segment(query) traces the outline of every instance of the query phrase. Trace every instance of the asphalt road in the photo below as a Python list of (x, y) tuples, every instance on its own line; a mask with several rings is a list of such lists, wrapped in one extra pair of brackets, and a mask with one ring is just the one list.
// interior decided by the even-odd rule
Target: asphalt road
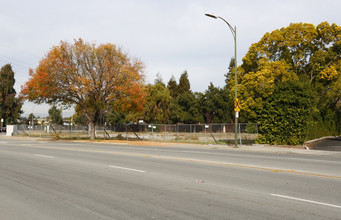
[(214, 147), (162, 146), (134, 146), (119, 144), (80, 143), (74, 142), (46, 142), (27, 139), (13, 139), (0, 136), (0, 219), (176, 219), (341, 219), (341, 154), (332, 152), (324, 153), (309, 152), (305, 153), (281, 152), (257, 152), (245, 150), (225, 149), (218, 149)]
[(318, 142), (314, 145), (314, 149), (316, 150), (333, 151), (341, 151), (341, 138), (339, 137), (337, 138), (328, 138)]

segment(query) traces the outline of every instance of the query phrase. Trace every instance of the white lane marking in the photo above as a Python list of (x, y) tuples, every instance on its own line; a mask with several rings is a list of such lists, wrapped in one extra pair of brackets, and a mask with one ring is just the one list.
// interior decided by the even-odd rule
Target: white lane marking
[(49, 158), (55, 158), (53, 156), (43, 155), (38, 154), (34, 154), (35, 156)]
[(320, 202), (309, 200), (298, 198), (282, 195), (276, 194), (275, 194), (269, 194), (276, 197), (279, 197), (289, 199), (305, 202), (316, 204), (327, 206), (338, 208), (341, 208), (341, 206), (327, 203)]
[(6, 144), (7, 142), (0, 141), (0, 143)]
[(88, 145), (93, 144), (99, 144), (114, 145), (127, 145), (130, 143), (118, 143), (104, 142), (91, 143), (84, 141), (72, 141), (75, 143), (79, 143), (90, 144)]
[(145, 173), (146, 171), (134, 169), (123, 167), (116, 166), (110, 165), (109, 167), (118, 169), (122, 169), (125, 170), (138, 172)]
[(64, 146), (79, 146), (79, 144), (74, 144), (62, 143), (58, 143), (58, 146), (61, 146), (59, 145)]

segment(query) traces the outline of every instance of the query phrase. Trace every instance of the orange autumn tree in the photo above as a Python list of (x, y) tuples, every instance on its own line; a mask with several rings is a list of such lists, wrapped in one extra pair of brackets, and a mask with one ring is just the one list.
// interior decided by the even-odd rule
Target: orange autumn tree
[(143, 110), (145, 96), (143, 82), (143, 71), (144, 67), (142, 63), (136, 59), (132, 59), (118, 47), (110, 43), (98, 45), (86, 43), (81, 39), (74, 41), (74, 45), (61, 41), (60, 45), (54, 46), (40, 62), (38, 67), (34, 70), (30, 69), (30, 78), (22, 88), (21, 94), (25, 99), (38, 103), (60, 104), (68, 106), (75, 106), (77, 111), (79, 111), (85, 115), (91, 127), (91, 140), (95, 140), (95, 127), (100, 114), (112, 108), (116, 111), (127, 111), (131, 112)]

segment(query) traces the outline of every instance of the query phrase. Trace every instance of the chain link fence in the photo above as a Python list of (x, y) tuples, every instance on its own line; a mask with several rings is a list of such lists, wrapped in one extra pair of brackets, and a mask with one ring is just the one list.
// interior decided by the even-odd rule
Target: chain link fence
[[(96, 126), (96, 138), (105, 139), (132, 140), (143, 140), (156, 141), (175, 142), (196, 143), (219, 144), (234, 144), (235, 138), (235, 125), (231, 123), (226, 123), (224, 124), (130, 124), (122, 125), (100, 126)], [(91, 128), (87, 126), (76, 126), (70, 125), (66, 126), (56, 125), (36, 125), (32, 126), (22, 125), (18, 125), (17, 134), (38, 137), (43, 137), (71, 139), (88, 139), (90, 136)], [(239, 144), (253, 144), (258, 136), (258, 129), (257, 124), (249, 123), (239, 123), (238, 126), (238, 136), (237, 134)]]

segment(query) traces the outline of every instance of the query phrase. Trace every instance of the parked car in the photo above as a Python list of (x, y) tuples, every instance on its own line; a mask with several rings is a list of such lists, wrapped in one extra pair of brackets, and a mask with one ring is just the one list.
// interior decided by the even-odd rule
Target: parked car
[(2, 127), (0, 130), (0, 132), (6, 132), (6, 127)]

